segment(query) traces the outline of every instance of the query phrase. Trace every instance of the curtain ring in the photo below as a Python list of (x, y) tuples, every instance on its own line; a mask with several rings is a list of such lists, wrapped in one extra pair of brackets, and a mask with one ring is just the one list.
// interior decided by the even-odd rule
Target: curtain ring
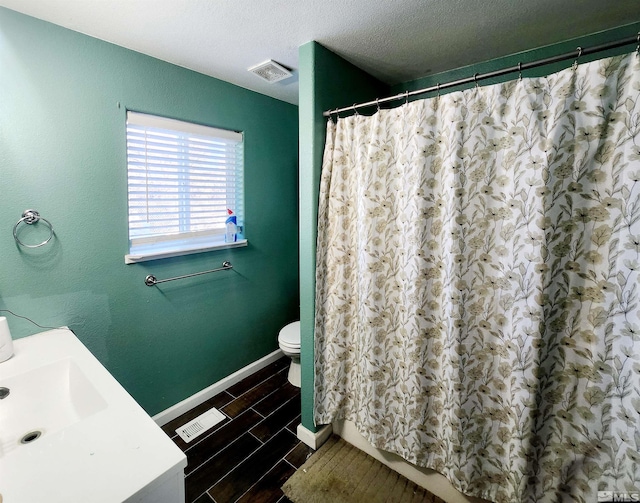
[(478, 83), (477, 81), (478, 73), (475, 73), (473, 77), (474, 79), (476, 90), (478, 87)]
[(581, 47), (577, 47), (578, 54), (577, 55), (576, 59), (573, 64), (572, 66), (574, 70), (576, 70), (578, 66), (578, 61), (582, 54), (582, 50), (583, 51)]
[(408, 90), (406, 91), (405, 92), (405, 105), (409, 103), (408, 97), (409, 99), (409, 94)]
[(637, 56), (640, 56), (640, 32), (639, 30), (637, 37), (637, 45), (636, 52)]
[(436, 86), (437, 94), (437, 98), (440, 98), (440, 83), (437, 83)]
[(379, 100), (380, 99), (376, 98), (377, 111), (378, 112), (380, 112), (380, 107)]
[(356, 103), (355, 102), (352, 106), (353, 112), (356, 114), (354, 115), (359, 115), (358, 111), (357, 113)]
[(520, 81), (522, 81), (522, 64), (520, 61), (518, 64), (519, 80)]

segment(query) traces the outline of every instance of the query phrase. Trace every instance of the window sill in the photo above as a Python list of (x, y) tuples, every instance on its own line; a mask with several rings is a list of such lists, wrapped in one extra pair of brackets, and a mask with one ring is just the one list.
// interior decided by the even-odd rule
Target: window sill
[(166, 258), (175, 257), (205, 252), (217, 250), (244, 247), (248, 246), (248, 242), (245, 238), (233, 243), (223, 243), (215, 244), (189, 249), (184, 249), (176, 251), (153, 252), (137, 254), (129, 254), (124, 256), (125, 264), (131, 264), (148, 261)]

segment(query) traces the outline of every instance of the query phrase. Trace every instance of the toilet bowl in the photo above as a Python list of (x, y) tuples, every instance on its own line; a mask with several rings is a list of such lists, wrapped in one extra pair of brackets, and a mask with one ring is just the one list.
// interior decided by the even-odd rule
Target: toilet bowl
[(300, 322), (296, 321), (289, 324), (282, 328), (279, 333), (278, 338), (279, 347), (285, 355), (291, 358), (291, 362), (288, 374), (288, 379), (291, 384), (299, 388), (301, 384), (300, 353)]

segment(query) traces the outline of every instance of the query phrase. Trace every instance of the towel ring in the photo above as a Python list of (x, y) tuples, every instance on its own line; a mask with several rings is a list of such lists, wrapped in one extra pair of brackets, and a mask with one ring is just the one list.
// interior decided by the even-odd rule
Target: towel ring
[[(31, 209), (27, 209), (22, 214), (22, 218), (20, 218), (13, 228), (13, 237), (18, 244), (24, 247), (31, 248), (35, 248), (43, 246), (49, 242), (53, 237), (54, 233), (52, 224), (46, 219), (40, 216), (38, 211)], [(43, 221), (49, 228), (50, 233), (48, 238), (39, 244), (31, 245), (24, 243), (18, 238), (17, 231), (20, 224), (23, 223), (30, 225), (37, 223), (39, 221)]]

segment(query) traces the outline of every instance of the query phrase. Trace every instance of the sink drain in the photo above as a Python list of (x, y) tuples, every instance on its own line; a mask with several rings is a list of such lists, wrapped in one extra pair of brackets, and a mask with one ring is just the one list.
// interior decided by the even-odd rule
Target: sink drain
[(33, 431), (26, 434), (21, 438), (20, 443), (25, 444), (31, 443), (32, 442), (36, 440), (42, 435), (42, 431)]

